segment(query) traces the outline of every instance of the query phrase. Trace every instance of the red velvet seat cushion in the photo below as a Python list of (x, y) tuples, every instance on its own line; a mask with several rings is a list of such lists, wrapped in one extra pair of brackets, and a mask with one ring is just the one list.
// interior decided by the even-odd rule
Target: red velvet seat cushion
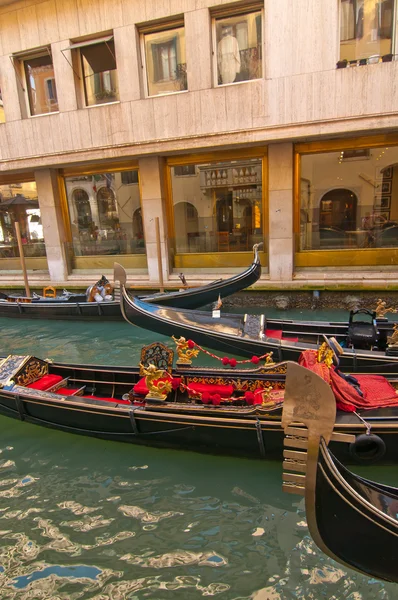
[(296, 342), (298, 341), (298, 337), (287, 337), (283, 336), (283, 334), (282, 330), (278, 330), (266, 329), (265, 332), (266, 336), (275, 339), (280, 339), (286, 341)]
[(56, 390), (56, 393), (62, 395), (72, 395), (81, 388), (75, 388), (61, 387), (63, 388), (58, 388), (58, 390)]
[(232, 396), (234, 390), (232, 385), (211, 384), (203, 383), (198, 383), (189, 383), (187, 387), (191, 390), (197, 393), (203, 394), (204, 393), (215, 394), (219, 394), (221, 397), (226, 398)]
[(58, 383), (63, 380), (63, 376), (52, 374), (47, 374), (42, 377), (37, 381), (27, 385), (26, 387), (43, 391), (47, 390)]
[[(145, 377), (143, 377), (135, 384), (133, 388), (134, 394), (146, 396), (149, 391), (146, 385)], [(165, 376), (154, 381), (155, 386), (160, 382), (171, 381), (173, 389), (177, 389), (181, 382), (181, 378), (176, 378), (171, 376), (167, 372)]]

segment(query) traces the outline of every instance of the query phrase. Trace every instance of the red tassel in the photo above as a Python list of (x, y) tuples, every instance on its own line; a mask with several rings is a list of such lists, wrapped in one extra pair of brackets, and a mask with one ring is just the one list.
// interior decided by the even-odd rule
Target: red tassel
[(191, 340), (188, 340), (187, 344), (189, 349), (193, 349), (195, 346), (195, 342)]
[(257, 364), (258, 364), (260, 360), (258, 356), (254, 356), (251, 358), (251, 362), (256, 365)]
[(232, 368), (236, 367), (237, 363), (237, 360), (235, 358), (231, 358), (230, 360), (229, 358), (229, 363)]

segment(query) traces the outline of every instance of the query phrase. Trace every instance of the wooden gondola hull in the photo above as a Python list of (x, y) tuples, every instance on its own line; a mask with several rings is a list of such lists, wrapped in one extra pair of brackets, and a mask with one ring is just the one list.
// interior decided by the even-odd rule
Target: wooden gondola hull
[(375, 510), (369, 502), (365, 502), (351, 487), (346, 485), (344, 478), (336, 477), (335, 473), (330, 469), (324, 454), (321, 450), (318, 462), (315, 503), (316, 511), (316, 521), (319, 534), (323, 542), (329, 551), (349, 566), (375, 577), (389, 581), (398, 581), (398, 572), (396, 562), (396, 552), (398, 541), (398, 522), (393, 523), (385, 519), (381, 510)]
[[(275, 339), (266, 335), (260, 337), (260, 330), (251, 334), (245, 332), (245, 325), (243, 321), (243, 316), (226, 314), (222, 319), (213, 319), (211, 313), (202, 311), (178, 310), (174, 308), (162, 307), (147, 303), (137, 298), (129, 298), (122, 292), (121, 298), (123, 315), (128, 322), (146, 329), (168, 336), (181, 336), (194, 341), (198, 344), (228, 354), (235, 354), (246, 357), (259, 356), (271, 351), (275, 361), (297, 361), (301, 353), (307, 349), (317, 349), (324, 340), (324, 329), (305, 338), (302, 342), (291, 341), (287, 339)], [(357, 350), (346, 348), (340, 359), (340, 369), (360, 373), (373, 373), (394, 374), (398, 373), (398, 356), (387, 356), (383, 351), (373, 351)]]
[[(95, 320), (99, 318), (105, 320), (123, 320), (119, 301), (100, 302), (68, 301), (62, 302), (52, 298), (47, 300), (29, 302), (0, 300), (0, 317), (28, 318), (47, 319)], [(254, 262), (243, 272), (227, 279), (221, 279), (200, 287), (144, 296), (147, 303), (156, 303), (163, 306), (170, 306), (187, 309), (194, 309), (215, 302), (219, 297), (224, 298), (250, 286), (258, 280), (261, 274), (261, 264), (256, 249)]]
[[(239, 415), (232, 417), (216, 410), (206, 410), (204, 415), (197, 409), (198, 414), (177, 408), (165, 410), (161, 407), (145, 408), (120, 404), (75, 398), (56, 402), (45, 399), (25, 397), (21, 393), (18, 397), (0, 390), (0, 413), (6, 416), (71, 433), (151, 446), (181, 448), (205, 453), (264, 458), (280, 458), (282, 454), (283, 438), (280, 415), (265, 414)], [(385, 441), (387, 451), (383, 459), (384, 463), (398, 460), (398, 413), (394, 423), (387, 420), (376, 423), (373, 430)], [(364, 433), (364, 426), (358, 419), (347, 422), (346, 415), (341, 413), (336, 422), (335, 432), (359, 434)], [(348, 444), (331, 444), (338, 457), (345, 463), (352, 463)]]

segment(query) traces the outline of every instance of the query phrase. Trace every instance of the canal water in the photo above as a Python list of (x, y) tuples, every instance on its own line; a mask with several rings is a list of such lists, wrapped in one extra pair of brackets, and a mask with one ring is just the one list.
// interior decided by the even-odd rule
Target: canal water
[[(215, 596), (221, 600), (342, 600), (396, 600), (398, 586), (378, 581), (342, 567), (320, 552), (310, 538), (306, 524), (303, 498), (281, 493), (281, 465), (278, 461), (254, 460), (206, 455), (176, 450), (161, 450), (70, 435), (0, 416), (0, 600), (95, 600), (188, 600)], [(99, 364), (137, 365), (142, 345), (167, 338), (121, 323), (54, 322), (0, 319), (1, 355), (30, 353), (43, 358)], [(389, 466), (356, 469), (362, 474), (398, 486), (397, 468)]]

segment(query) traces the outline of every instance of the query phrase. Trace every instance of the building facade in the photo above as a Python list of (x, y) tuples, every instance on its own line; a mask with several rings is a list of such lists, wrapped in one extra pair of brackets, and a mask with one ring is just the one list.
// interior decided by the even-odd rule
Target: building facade
[(131, 282), (157, 283), (161, 264), (163, 281), (172, 285), (182, 270), (198, 281), (241, 268), (250, 262), (252, 244), (263, 241), (261, 285), (298, 289), (326, 285), (398, 285), (398, 63), (396, 59), (397, 9), (395, 0), (271, 0), (225, 2), (221, 0), (0, 0), (0, 267), (2, 284), (19, 277), (20, 268), (14, 223), (20, 226), (28, 270), (49, 282), (63, 284), (111, 270), (115, 259), (127, 268)]

